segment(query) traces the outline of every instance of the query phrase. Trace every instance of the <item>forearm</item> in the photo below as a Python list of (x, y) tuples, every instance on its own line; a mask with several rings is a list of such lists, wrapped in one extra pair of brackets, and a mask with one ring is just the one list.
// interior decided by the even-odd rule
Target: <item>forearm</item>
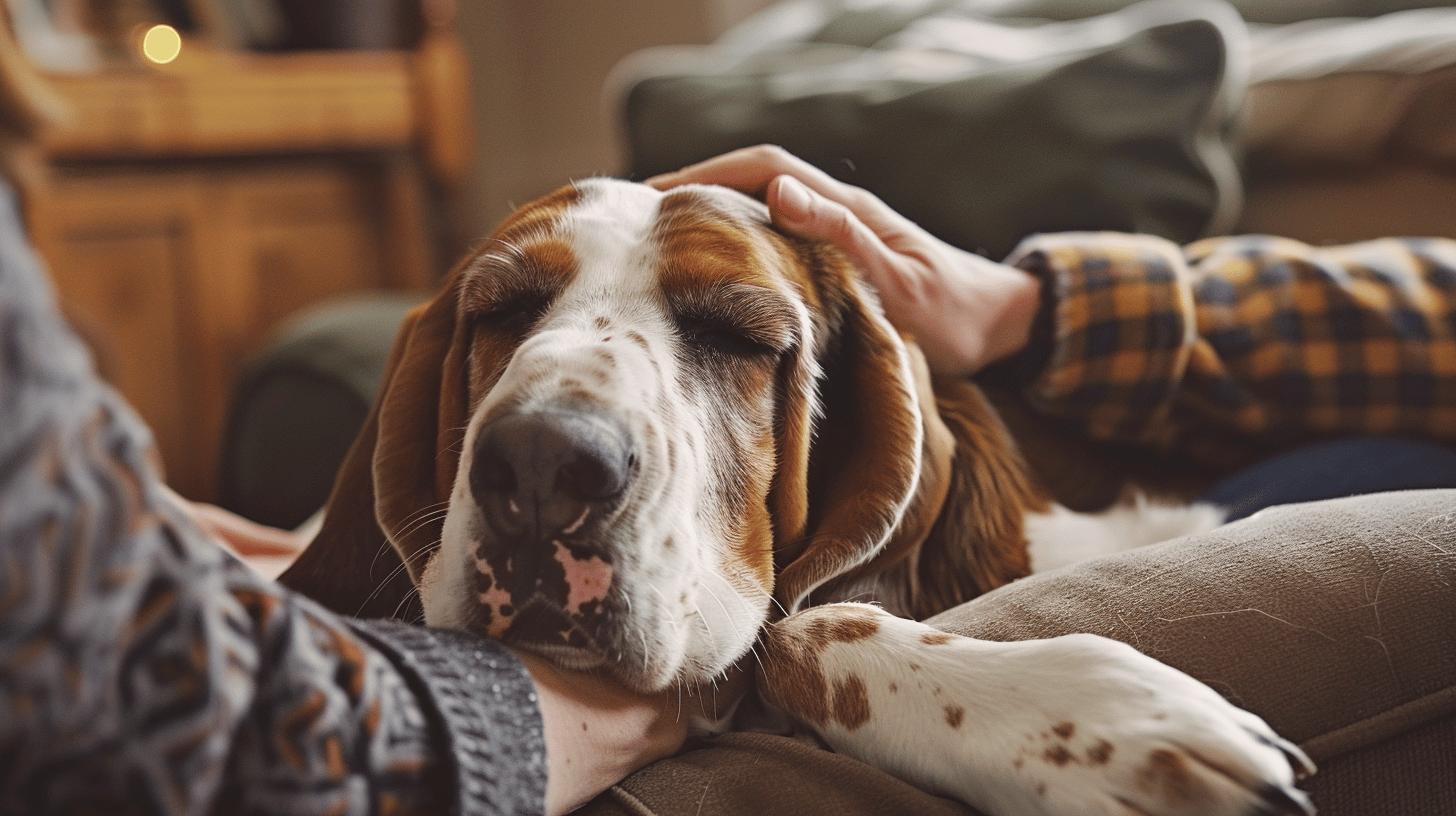
[(1008, 262), (1038, 274), (1048, 288), (1045, 312), (1024, 359), (1028, 397), (1043, 411), (1077, 423), (1093, 438), (1172, 448), (1213, 461), (1235, 449), (1338, 433), (1404, 433), (1440, 439), (1456, 438), (1456, 297), (1456, 243), (1448, 241), (1388, 241), (1342, 248), (1316, 249), (1296, 242), (1264, 238), (1215, 239), (1182, 250), (1159, 238), (1108, 234), (1069, 234), (1029, 239)]
[(55, 313), (48, 286), (16, 231), (10, 203), (0, 189), (0, 755), (8, 759), (0, 783), (0, 812), (380, 812), (536, 812), (544, 799), (544, 752), (531, 681), (512, 654), (483, 640), (383, 624), (353, 625), (255, 576), (204, 536), (162, 491), (147, 431), (113, 391), (96, 381), (85, 352)]

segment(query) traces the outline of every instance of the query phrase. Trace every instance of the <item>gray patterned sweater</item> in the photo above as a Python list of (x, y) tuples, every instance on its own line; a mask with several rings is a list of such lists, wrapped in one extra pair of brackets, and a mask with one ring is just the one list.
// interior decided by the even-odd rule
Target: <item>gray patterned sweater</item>
[(215, 545), (163, 498), (149, 433), (120, 397), (96, 378), (86, 351), (59, 318), (48, 282), (23, 239), (12, 194), (0, 184), (0, 813), (330, 813), (529, 813), (542, 811), (545, 785), (544, 742), (533, 687), (520, 662), (493, 641), (384, 622), (348, 621), (257, 576)]

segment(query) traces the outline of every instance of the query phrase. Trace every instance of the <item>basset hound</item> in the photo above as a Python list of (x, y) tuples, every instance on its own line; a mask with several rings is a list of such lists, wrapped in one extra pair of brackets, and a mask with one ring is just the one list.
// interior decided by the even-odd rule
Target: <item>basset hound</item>
[[(571, 668), (605, 670), (639, 690), (703, 686), (726, 676), (746, 678), (701, 725), (721, 729), (734, 702), (748, 693), (833, 748), (992, 814), (1253, 814), (1310, 812), (1294, 779), (1310, 762), (1264, 723), (1190, 677), (1117, 642), (1085, 634), (1004, 644), (952, 636), (917, 621), (1040, 568), (1104, 549), (1137, 545), (1128, 509), (1120, 517), (1080, 516), (1055, 505), (1035, 481), (994, 409), (970, 380), (932, 379), (916, 346), (895, 331), (840, 253), (775, 232), (761, 203), (726, 189), (693, 185), (664, 193), (642, 185), (598, 178), (567, 187), (518, 210), (451, 273), (438, 296), (409, 315), (396, 343), (380, 398), (338, 476), (321, 532), (282, 581), (345, 614), (424, 618), (429, 625), (482, 632)], [(1217, 524), (1210, 508), (1161, 509), (1159, 538)]]

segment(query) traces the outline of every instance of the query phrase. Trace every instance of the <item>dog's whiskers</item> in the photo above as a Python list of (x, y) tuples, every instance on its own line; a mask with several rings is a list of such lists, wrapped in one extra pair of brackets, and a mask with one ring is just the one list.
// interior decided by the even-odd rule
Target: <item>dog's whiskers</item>
[(448, 514), (449, 508), (443, 508), (432, 512), (421, 518), (395, 534), (397, 538), (403, 538), (430, 524), (445, 518)]
[[(450, 504), (448, 500), (427, 505), (411, 513), (401, 521), (401, 525), (407, 525), (420, 516)], [(393, 548), (391, 542), (386, 538), (380, 545), (371, 561), (366, 574), (372, 575), (379, 558), (385, 551)]]
[(413, 588), (404, 595), (391, 614), (391, 619), (397, 619), (402, 611), (408, 604), (410, 600), (420, 597), (418, 588)]
[(436, 510), (449, 504), (449, 499), (442, 501), (426, 505), (411, 513), (399, 522), (406, 525), (419, 516), (434, 510)]
[(380, 581), (373, 591), (364, 599), (356, 610), (354, 616), (361, 614), (363, 610), (392, 580), (409, 566), (412, 562), (432, 554), (439, 545), (438, 539), (433, 545), (426, 547), (406, 558), (401, 559), (401, 563)]

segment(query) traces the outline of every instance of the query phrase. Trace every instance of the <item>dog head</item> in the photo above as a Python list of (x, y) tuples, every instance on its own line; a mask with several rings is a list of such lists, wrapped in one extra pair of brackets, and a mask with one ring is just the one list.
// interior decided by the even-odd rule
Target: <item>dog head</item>
[[(575, 669), (607, 665), (625, 682), (645, 690), (715, 677), (748, 651), (762, 625), (780, 610), (795, 611), (818, 588), (925, 537), (948, 465), (948, 451), (926, 457), (926, 375), (919, 354), (896, 334), (842, 256), (826, 247), (791, 239), (773, 230), (763, 204), (723, 188), (695, 186), (665, 192), (621, 181), (593, 180), (565, 188), (518, 211), (452, 272), (438, 297), (413, 312), (399, 335), (379, 402), (342, 469), (318, 539), (283, 580), (346, 613), (392, 614), (415, 587), (430, 625), (481, 631)], [(395, 552), (381, 557), (382, 536)]]

